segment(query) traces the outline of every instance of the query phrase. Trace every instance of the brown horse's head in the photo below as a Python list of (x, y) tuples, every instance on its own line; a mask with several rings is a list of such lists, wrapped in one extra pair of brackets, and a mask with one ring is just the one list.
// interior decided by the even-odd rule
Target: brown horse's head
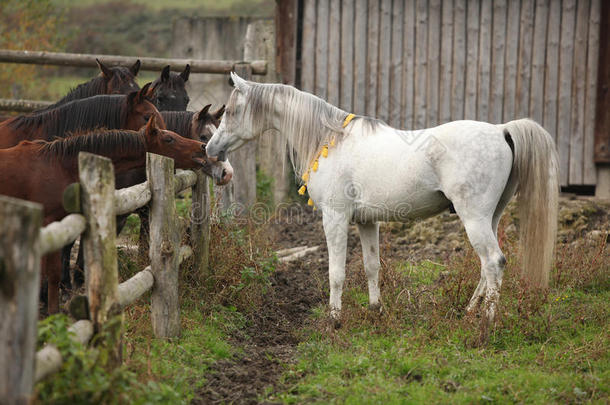
[(154, 81), (154, 85), (155, 93), (153, 101), (160, 111), (185, 111), (190, 100), (186, 89), (185, 84), (188, 80), (190, 73), (190, 65), (187, 64), (183, 72), (177, 74), (170, 71), (170, 67), (168, 64), (162, 71), (160, 77)]
[(154, 116), (156, 119), (156, 126), (163, 129), (166, 129), (165, 123), (159, 112), (150, 100), (150, 96), (152, 91), (150, 88), (151, 83), (147, 83), (143, 88), (138, 91), (135, 91), (127, 95), (127, 116), (125, 129), (138, 130), (149, 123), (150, 118)]
[(205, 144), (198, 141), (182, 137), (173, 132), (157, 126), (157, 118), (153, 114), (150, 118), (146, 126), (143, 130), (145, 138), (148, 152), (154, 153), (166, 156), (174, 159), (176, 168), (191, 169), (202, 168), (205, 173), (215, 179), (216, 183), (220, 185), (226, 184), (232, 179), (233, 169), (228, 162), (208, 162), (205, 152)]
[(140, 68), (140, 60), (138, 60), (129, 68), (118, 66), (112, 67), (108, 67), (102, 63), (99, 59), (95, 59), (101, 72), (100, 75), (104, 79), (106, 86), (106, 92), (103, 94), (127, 94), (131, 92), (139, 90), (139, 86), (135, 80)]
[(210, 139), (219, 124), (225, 109), (224, 105), (215, 112), (209, 112), (211, 104), (208, 104), (200, 111), (193, 116), (191, 134), (195, 134), (195, 138), (205, 143)]

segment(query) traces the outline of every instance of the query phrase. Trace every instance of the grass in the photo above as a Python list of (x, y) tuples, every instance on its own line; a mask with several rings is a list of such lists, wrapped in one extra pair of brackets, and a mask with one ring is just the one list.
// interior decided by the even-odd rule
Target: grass
[(603, 261), (606, 244), (605, 238), (602, 242), (586, 241), (587, 249), (562, 254), (552, 279), (558, 280), (547, 293), (527, 294), (516, 276), (516, 263), (509, 263), (503, 286), (499, 321), (486, 341), (481, 341), (480, 319), (463, 315), (465, 306), (478, 278), (471, 269), (479, 267), (472, 249), (454, 256), (443, 265), (426, 261), (421, 263), (389, 262), (382, 271), (382, 292), (385, 313), (380, 317), (367, 311), (367, 294), (364, 280), (348, 280), (343, 302), (343, 328), (335, 330), (329, 326), (325, 307), (316, 308), (311, 324), (302, 331), (303, 340), (298, 349), (298, 360), (283, 377), (285, 388), (270, 398), (286, 403), (402, 404), (407, 403), (582, 403), (608, 403), (610, 387), (610, 358), (607, 349), (610, 344), (610, 288), (608, 263)]

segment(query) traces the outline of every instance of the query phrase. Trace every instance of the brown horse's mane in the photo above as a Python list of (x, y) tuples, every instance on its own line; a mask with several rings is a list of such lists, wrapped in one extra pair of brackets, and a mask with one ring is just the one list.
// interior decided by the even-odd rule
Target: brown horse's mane
[(180, 135), (186, 138), (191, 138), (191, 124), (193, 116), (196, 113), (189, 111), (160, 111), (161, 114), (165, 122), (166, 128), (171, 131), (175, 132)]
[(125, 156), (129, 155), (134, 156), (146, 153), (146, 141), (143, 131), (138, 132), (126, 130), (97, 130), (86, 134), (59, 139), (50, 142), (44, 141), (33, 141), (41, 145), (39, 152), (42, 157), (50, 161), (65, 160), (71, 160), (78, 157), (79, 152), (88, 152), (108, 157), (115, 156)]
[(113, 129), (122, 127), (127, 119), (128, 110), (127, 105), (127, 95), (99, 95), (83, 99), (75, 100), (49, 110), (35, 112), (29, 115), (21, 115), (12, 120), (8, 125), (14, 129), (43, 129), (46, 134), (48, 141), (57, 137), (62, 138), (73, 132), (102, 127)]

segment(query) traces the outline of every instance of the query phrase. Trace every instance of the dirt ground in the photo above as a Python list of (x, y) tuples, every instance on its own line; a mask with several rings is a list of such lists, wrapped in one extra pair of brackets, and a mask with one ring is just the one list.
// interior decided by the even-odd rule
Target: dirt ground
[[(290, 263), (279, 264), (277, 270), (272, 277), (272, 288), (259, 312), (249, 320), (247, 327), (232, 336), (234, 346), (241, 348), (242, 352), (231, 359), (218, 362), (211, 367), (207, 383), (192, 403), (199, 404), (231, 403), (254, 404), (281, 386), (280, 378), (288, 365), (296, 359), (296, 348), (299, 342), (298, 332), (305, 324), (312, 308), (327, 300), (328, 294), (327, 269), (328, 259), (320, 213), (312, 211), (309, 207), (297, 206), (290, 217), (274, 219), (270, 228), (276, 250), (301, 246), (320, 246), (318, 250)], [(419, 262), (423, 260), (443, 261), (454, 252), (464, 249), (468, 243), (462, 226), (457, 215), (446, 212), (436, 217), (406, 224), (388, 223), (381, 226), (380, 252), (382, 260)], [(567, 245), (573, 247), (585, 240), (602, 237), (609, 238), (610, 201), (598, 201), (588, 198), (573, 198), (561, 198), (559, 221), (558, 250)], [(351, 226), (348, 241), (347, 275), (351, 282), (365, 282), (358, 234), (355, 226)], [(516, 236), (515, 206), (513, 202), (505, 215), (502, 227), (506, 235)]]

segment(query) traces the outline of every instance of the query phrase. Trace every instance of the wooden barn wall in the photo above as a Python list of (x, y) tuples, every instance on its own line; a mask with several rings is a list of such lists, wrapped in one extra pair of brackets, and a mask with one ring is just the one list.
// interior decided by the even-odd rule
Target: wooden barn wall
[(554, 136), (559, 149), (562, 185), (592, 185), (597, 181), (593, 156), (601, 0), (307, 0), (303, 0), (301, 13), (300, 80), (297, 84), (305, 91), (312, 92), (347, 111), (379, 117), (393, 126), (408, 129), (434, 126), (451, 120), (470, 119), (499, 123), (528, 116), (540, 123)]

